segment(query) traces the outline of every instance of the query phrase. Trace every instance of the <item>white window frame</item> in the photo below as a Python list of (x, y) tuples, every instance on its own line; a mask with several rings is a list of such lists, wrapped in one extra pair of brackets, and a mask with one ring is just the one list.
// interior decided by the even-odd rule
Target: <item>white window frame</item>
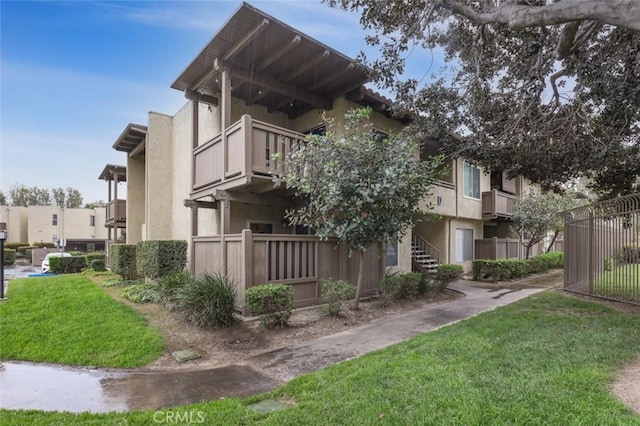
[[(472, 199), (477, 200), (481, 200), (481, 172), (480, 168), (471, 164), (464, 162), (463, 164), (463, 168), (462, 187), (463, 197)], [(471, 191), (471, 195), (467, 194), (467, 176), (469, 172), (471, 172), (470, 179)], [(477, 184), (475, 178), (477, 175)], [(477, 188), (477, 197), (475, 191)]]
[[(473, 260), (474, 256), (474, 230), (471, 228), (456, 228), (455, 239), (456, 237), (456, 247), (455, 251), (456, 255), (456, 262), (462, 262), (469, 261)], [(465, 243), (466, 239), (465, 236), (471, 241), (467, 242), (467, 247), (465, 247)]]

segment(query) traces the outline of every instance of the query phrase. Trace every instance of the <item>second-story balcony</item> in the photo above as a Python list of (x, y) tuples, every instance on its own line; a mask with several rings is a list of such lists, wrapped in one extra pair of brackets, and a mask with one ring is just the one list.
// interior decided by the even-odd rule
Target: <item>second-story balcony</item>
[(109, 201), (106, 206), (105, 225), (109, 227), (117, 227), (122, 226), (123, 228), (126, 224), (126, 200), (118, 199), (114, 199), (116, 200)]
[[(256, 120), (248, 115), (243, 115), (240, 119), (210, 141), (194, 149), (193, 154), (194, 158), (193, 195), (199, 197), (212, 194), (217, 190), (235, 189), (248, 185), (257, 180), (262, 183), (269, 180), (272, 173), (283, 172), (284, 160), (293, 144), (304, 139), (305, 135), (294, 131)], [(279, 154), (279, 160), (274, 160), (274, 154)]]
[(501, 218), (510, 218), (513, 214), (513, 207), (516, 196), (499, 191), (495, 189), (490, 191), (482, 193), (482, 216), (484, 220), (489, 220)]

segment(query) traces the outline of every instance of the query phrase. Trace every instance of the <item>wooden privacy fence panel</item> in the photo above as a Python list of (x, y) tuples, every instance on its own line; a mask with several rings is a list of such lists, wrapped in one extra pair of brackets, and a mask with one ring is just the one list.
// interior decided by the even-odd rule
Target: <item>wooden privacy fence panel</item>
[(567, 290), (618, 301), (640, 304), (640, 194), (633, 194), (565, 212), (565, 230), (564, 245), (565, 257), (564, 288)]
[[(258, 285), (275, 282), (294, 286), (294, 305), (298, 307), (320, 302), (321, 279), (346, 280), (356, 285), (359, 263), (358, 256), (349, 257), (348, 250), (334, 239), (322, 241), (316, 236), (294, 235), (254, 234), (249, 230), (243, 230), (242, 234), (204, 237), (193, 237), (194, 263), (194, 272), (198, 274), (204, 272), (221, 272), (229, 275), (236, 284), (238, 292), (238, 304), (243, 310), (245, 289)], [(376, 294), (380, 280), (384, 278), (384, 263), (382, 258), (378, 256), (378, 247), (373, 247), (364, 254), (365, 269), (363, 297)]]
[[(474, 259), (488, 259), (492, 260), (509, 259), (524, 259), (526, 254), (526, 247), (518, 239), (500, 238), (495, 237), (491, 238), (479, 239), (474, 240)], [(545, 252), (545, 244), (543, 240), (541, 242), (532, 246), (529, 255), (533, 257)], [(523, 242), (527, 243), (528, 239)]]

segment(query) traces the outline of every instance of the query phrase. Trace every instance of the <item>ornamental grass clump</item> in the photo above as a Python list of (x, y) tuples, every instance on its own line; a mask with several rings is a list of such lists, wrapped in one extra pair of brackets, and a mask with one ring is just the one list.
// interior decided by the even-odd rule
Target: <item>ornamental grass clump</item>
[(235, 322), (236, 308), (235, 300), (237, 292), (235, 284), (229, 277), (221, 273), (203, 273), (194, 278), (189, 280), (182, 286), (177, 289), (174, 298), (177, 309), (183, 313), (188, 321), (199, 327), (206, 328), (224, 328), (230, 326)]

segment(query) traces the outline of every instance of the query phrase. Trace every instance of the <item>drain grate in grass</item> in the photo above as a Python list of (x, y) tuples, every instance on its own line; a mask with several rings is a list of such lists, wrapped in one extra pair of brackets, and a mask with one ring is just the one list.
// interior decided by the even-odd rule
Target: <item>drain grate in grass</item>
[(261, 414), (267, 414), (272, 412), (285, 410), (291, 407), (292, 405), (275, 400), (267, 399), (254, 404), (249, 405), (253, 410)]
[(181, 363), (184, 362), (191, 360), (197, 359), (201, 357), (201, 355), (196, 352), (189, 349), (183, 349), (185, 350), (181, 350), (173, 352), (172, 355), (176, 361)]

